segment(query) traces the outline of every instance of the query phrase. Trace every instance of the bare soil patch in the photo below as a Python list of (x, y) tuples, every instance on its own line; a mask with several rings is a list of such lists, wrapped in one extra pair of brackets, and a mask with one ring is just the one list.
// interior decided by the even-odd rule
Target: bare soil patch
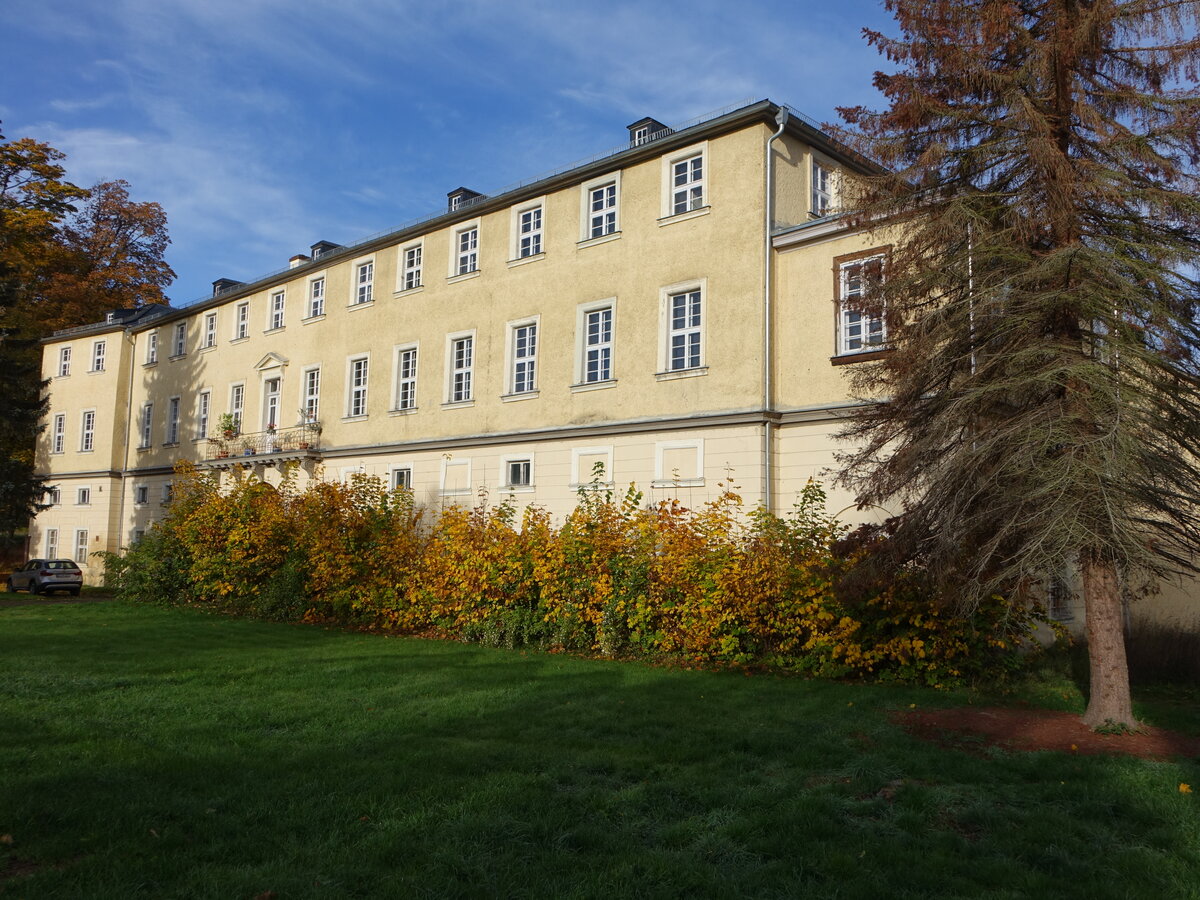
[(908, 710), (895, 711), (892, 720), (915, 736), (939, 745), (968, 750), (979, 750), (989, 745), (1022, 751), (1048, 750), (1089, 755), (1102, 754), (1129, 755), (1147, 759), (1165, 759), (1173, 757), (1200, 757), (1200, 738), (1149, 726), (1134, 734), (1103, 734), (1092, 731), (1073, 713), (1031, 708), (968, 707), (960, 708)]

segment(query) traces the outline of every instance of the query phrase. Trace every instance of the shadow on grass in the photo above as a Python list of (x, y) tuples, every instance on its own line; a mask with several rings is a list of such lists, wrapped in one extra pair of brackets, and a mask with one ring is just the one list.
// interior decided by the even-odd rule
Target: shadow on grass
[(0, 785), (0, 831), (14, 834), (13, 853), (45, 865), (18, 885), (19, 896), (147, 897), (303, 896), (878, 896), (1106, 896), (1134, 890), (1169, 896), (1200, 873), (1194, 813), (1171, 783), (1196, 767), (1053, 754), (976, 756), (917, 743), (886, 722), (885, 709), (943, 698), (921, 691), (687, 671), (223, 619), (181, 611), (94, 607), (26, 613), (0, 637), (2, 751), (11, 774)]

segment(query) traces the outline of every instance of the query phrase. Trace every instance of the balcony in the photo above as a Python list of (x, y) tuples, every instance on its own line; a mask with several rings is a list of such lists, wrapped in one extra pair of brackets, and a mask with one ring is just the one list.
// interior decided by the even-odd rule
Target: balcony
[(321, 427), (319, 423), (303, 423), (295, 426), (273, 429), (254, 433), (238, 432), (229, 437), (212, 437), (208, 439), (203, 465), (210, 468), (230, 468), (243, 465), (260, 465), (273, 466), (283, 461), (315, 459), (320, 459), (320, 441)]

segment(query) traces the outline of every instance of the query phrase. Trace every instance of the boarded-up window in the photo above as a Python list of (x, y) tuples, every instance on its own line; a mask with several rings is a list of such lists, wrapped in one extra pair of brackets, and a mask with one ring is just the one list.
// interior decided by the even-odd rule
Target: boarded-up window
[(443, 493), (466, 493), (470, 491), (470, 464), (468, 460), (459, 462), (447, 462), (444, 467), (443, 488)]
[(659, 444), (657, 449), (656, 482), (662, 485), (677, 483), (694, 483), (703, 479), (702, 444), (698, 442), (674, 442)]
[(612, 481), (612, 474), (609, 470), (609, 453), (602, 451), (580, 452), (577, 457), (576, 483), (587, 484), (594, 479), (603, 482)]

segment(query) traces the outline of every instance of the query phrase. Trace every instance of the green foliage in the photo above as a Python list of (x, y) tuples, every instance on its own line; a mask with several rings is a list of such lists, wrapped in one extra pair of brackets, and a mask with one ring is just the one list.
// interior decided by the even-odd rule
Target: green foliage
[(246, 477), (222, 493), (211, 479), (184, 465), (178, 472), (175, 501), (166, 519), (124, 557), (110, 558), (114, 586), (133, 599), (160, 602), (175, 589), (181, 600), (269, 619), (351, 623), (406, 633), (432, 632), (492, 646), (530, 646), (616, 656), (662, 657), (706, 665), (775, 667), (818, 676), (868, 678), (945, 686), (1002, 675), (1015, 667), (1039, 615), (995, 597), (964, 619), (945, 607), (924, 571), (912, 565), (872, 584), (855, 583), (846, 577), (880, 537), (870, 530), (844, 542), (845, 528), (825, 513), (825, 494), (810, 481), (791, 515), (779, 518), (760, 509), (747, 512), (732, 488), (695, 511), (672, 501), (646, 507), (634, 486), (618, 499), (596, 482), (581, 489), (578, 506), (557, 528), (543, 509), (530, 506), (518, 522), (512, 502), (492, 505), (484, 494), (473, 508), (449, 506), (426, 523), (407, 490), (386, 491), (380, 479), (357, 475), (348, 483), (314, 482), (297, 494), (288, 476), (278, 490)]

